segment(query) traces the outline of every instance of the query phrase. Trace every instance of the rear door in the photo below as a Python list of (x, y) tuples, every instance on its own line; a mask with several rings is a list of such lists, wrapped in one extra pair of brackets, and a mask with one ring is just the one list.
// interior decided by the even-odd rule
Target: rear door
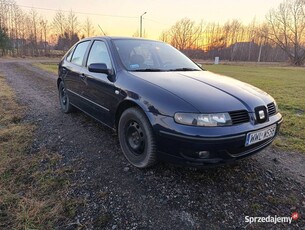
[(83, 80), (84, 76), (82, 74), (82, 68), (84, 68), (85, 62), (85, 57), (89, 47), (91, 41), (87, 40), (78, 44), (77, 45), (71, 54), (67, 56), (67, 60), (65, 61), (65, 65), (63, 66), (63, 70), (65, 73), (64, 81), (69, 97), (71, 100), (72, 104), (76, 105), (78, 107), (82, 107), (81, 101), (81, 97), (83, 94), (84, 84)]

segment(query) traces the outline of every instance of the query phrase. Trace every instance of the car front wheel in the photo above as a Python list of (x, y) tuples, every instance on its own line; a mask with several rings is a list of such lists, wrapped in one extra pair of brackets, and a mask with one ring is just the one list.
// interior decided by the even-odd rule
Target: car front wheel
[(156, 144), (154, 134), (151, 126), (146, 116), (140, 109), (136, 108), (129, 108), (123, 112), (119, 122), (118, 129), (118, 134), (121, 147), (124, 154), (127, 159), (130, 163), (136, 167), (141, 168), (145, 168), (153, 166), (157, 162), (156, 153)]

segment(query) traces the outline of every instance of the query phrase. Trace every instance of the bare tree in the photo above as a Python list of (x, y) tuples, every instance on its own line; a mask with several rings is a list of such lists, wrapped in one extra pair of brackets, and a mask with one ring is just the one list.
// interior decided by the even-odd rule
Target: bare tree
[(95, 33), (95, 31), (94, 27), (90, 19), (87, 17), (83, 25), (83, 30), (86, 37), (90, 37), (94, 35), (93, 34)]
[(167, 37), (172, 45), (176, 47), (177, 49), (182, 50), (194, 48), (202, 33), (202, 23), (198, 25), (194, 24), (196, 23), (187, 18), (183, 18), (170, 28), (168, 31), (163, 33), (163, 37)]
[(22, 55), (23, 50), (23, 46), (24, 44), (21, 39), (21, 29), (23, 25), (24, 24), (23, 19), (24, 14), (21, 9), (16, 6), (15, 5), (13, 16), (13, 26), (12, 30), (14, 35), (14, 37), (11, 41), (13, 49), (14, 50), (12, 54), (14, 56), (15, 54), (19, 56)]
[(68, 32), (71, 38), (74, 34), (78, 34), (80, 30), (79, 29), (79, 24), (78, 19), (75, 13), (71, 10), (68, 15), (67, 20), (68, 25), (67, 23)]
[(205, 50), (209, 51), (210, 50), (216, 49), (223, 48), (223, 38), (221, 32), (221, 28), (219, 24), (213, 23), (208, 23), (206, 26), (204, 36), (205, 34), (204, 38)]
[(167, 31), (162, 31), (161, 35), (159, 36), (159, 40), (163, 41), (164, 42), (170, 42), (169, 39), (169, 35)]
[(80, 25), (77, 17), (75, 13), (71, 10), (67, 16), (64, 15), (62, 11), (58, 11), (53, 19), (53, 23), (52, 23), (54, 31), (57, 32), (57, 42), (56, 49), (65, 50), (66, 50), (72, 46), (73, 44), (79, 40)]
[(5, 30), (1, 28), (0, 29), (0, 46), (1, 54), (0, 56), (2, 56), (6, 54), (7, 50), (9, 47), (9, 38)]
[(67, 25), (66, 18), (63, 12), (62, 11), (58, 11), (54, 17), (53, 20), (52, 25), (54, 32), (58, 34), (58, 36), (63, 36), (67, 28)]
[(249, 46), (248, 53), (248, 61), (251, 61), (251, 57), (252, 53), (253, 44), (255, 41), (255, 36), (257, 31), (256, 30), (256, 22), (255, 17), (253, 20), (246, 29), (247, 31), (247, 40), (249, 41), (248, 48)]
[(15, 13), (14, 21), (15, 37), (16, 39), (13, 41), (15, 49), (16, 49), (16, 53), (18, 56), (22, 56), (26, 54), (26, 43), (27, 33), (26, 20), (27, 16), (26, 15), (22, 10), (18, 8)]
[(232, 20), (227, 21), (223, 27), (223, 37), (225, 42), (225, 46), (229, 47), (230, 45), (230, 59), (232, 62), (235, 58), (239, 44), (237, 44), (237, 42), (241, 42), (243, 41), (244, 29), (241, 22), (235, 19), (234, 20), (230, 21)]
[(136, 30), (132, 35), (132, 37), (140, 37), (140, 35), (139, 30)]
[(305, 0), (286, 0), (280, 4), (278, 8), (270, 10), (270, 11), (266, 17), (269, 28), (269, 33), (264, 36), (272, 41), (282, 49), (288, 56), (292, 64), (299, 66), (304, 64), (305, 60)]
[(8, 54), (15, 55), (14, 42), (17, 38), (16, 30), (15, 25), (15, 21), (16, 13), (17, 13), (19, 9), (14, 0), (0, 0), (0, 29), (5, 32), (9, 40), (8, 41), (7, 49), (6, 53)]
[(48, 28), (48, 21), (46, 19), (42, 19), (40, 20), (41, 36), (42, 34), (41, 38), (41, 42), (43, 43), (44, 52), (44, 55), (48, 54), (47, 53), (47, 44)]
[(32, 49), (32, 55), (37, 56), (38, 54), (38, 37), (37, 39), (38, 33), (39, 17), (37, 12), (33, 9), (31, 9), (29, 13), (30, 23), (31, 23), (30, 30), (30, 36), (29, 38), (31, 43)]

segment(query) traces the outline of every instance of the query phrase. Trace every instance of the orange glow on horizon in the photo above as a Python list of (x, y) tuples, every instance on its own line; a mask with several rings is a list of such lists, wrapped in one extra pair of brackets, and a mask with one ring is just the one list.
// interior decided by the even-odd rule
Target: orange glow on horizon
[(77, 15), (79, 22), (84, 22), (87, 17), (92, 21), (95, 31), (94, 35), (102, 35), (102, 31), (99, 29), (98, 24), (107, 35), (120, 36), (131, 36), (139, 34), (140, 25), (140, 15), (147, 12), (143, 17), (143, 33), (147, 38), (158, 39), (163, 31), (168, 29), (179, 20), (186, 17), (198, 23), (203, 22), (218, 22), (222, 24), (228, 20), (237, 19), (244, 23), (249, 23), (255, 18), (259, 21), (264, 20), (265, 15), (270, 9), (278, 6), (283, 0), (271, 0), (267, 1), (263, 0), (249, 1), (251, 0), (238, 0), (234, 1), (220, 0), (212, 2), (205, 0), (191, 0), (185, 5), (185, 1), (179, 0), (174, 1), (172, 0), (166, 1), (158, 0), (152, 1), (144, 0), (109, 0), (101, 1), (95, 0), (79, 1), (77, 2), (70, 0), (61, 1), (57, 0), (50, 2), (38, 0), (16, 0), (16, 3), (25, 11), (30, 11), (29, 7), (33, 7), (41, 16), (45, 18), (51, 23), (57, 10), (68, 11), (72, 10)]

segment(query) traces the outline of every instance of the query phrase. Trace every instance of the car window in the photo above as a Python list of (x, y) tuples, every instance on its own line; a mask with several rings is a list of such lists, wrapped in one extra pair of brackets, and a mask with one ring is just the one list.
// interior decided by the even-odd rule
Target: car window
[(110, 56), (107, 49), (106, 44), (102, 41), (94, 41), (90, 51), (87, 63), (87, 67), (88, 66), (93, 63), (102, 63), (106, 64), (108, 69), (111, 69), (112, 67)]
[(119, 39), (114, 41), (114, 45), (115, 45), (122, 63), (128, 71), (197, 71), (201, 70), (198, 66), (183, 54), (171, 46), (167, 44), (160, 42), (147, 40)]
[(70, 50), (67, 55), (66, 58), (67, 61), (71, 62), (72, 55), (74, 50), (74, 48)]
[(150, 46), (143, 45), (139, 45), (141, 46), (136, 47), (131, 51), (130, 56), (132, 59), (135, 56), (142, 56), (143, 58), (143, 65), (150, 66), (155, 66), (158, 64), (154, 62), (152, 50)]
[(77, 65), (80, 65), (81, 66), (83, 62), (84, 56), (86, 52), (88, 46), (90, 42), (91, 41), (87, 41), (83, 42), (77, 45), (73, 54), (71, 62)]

